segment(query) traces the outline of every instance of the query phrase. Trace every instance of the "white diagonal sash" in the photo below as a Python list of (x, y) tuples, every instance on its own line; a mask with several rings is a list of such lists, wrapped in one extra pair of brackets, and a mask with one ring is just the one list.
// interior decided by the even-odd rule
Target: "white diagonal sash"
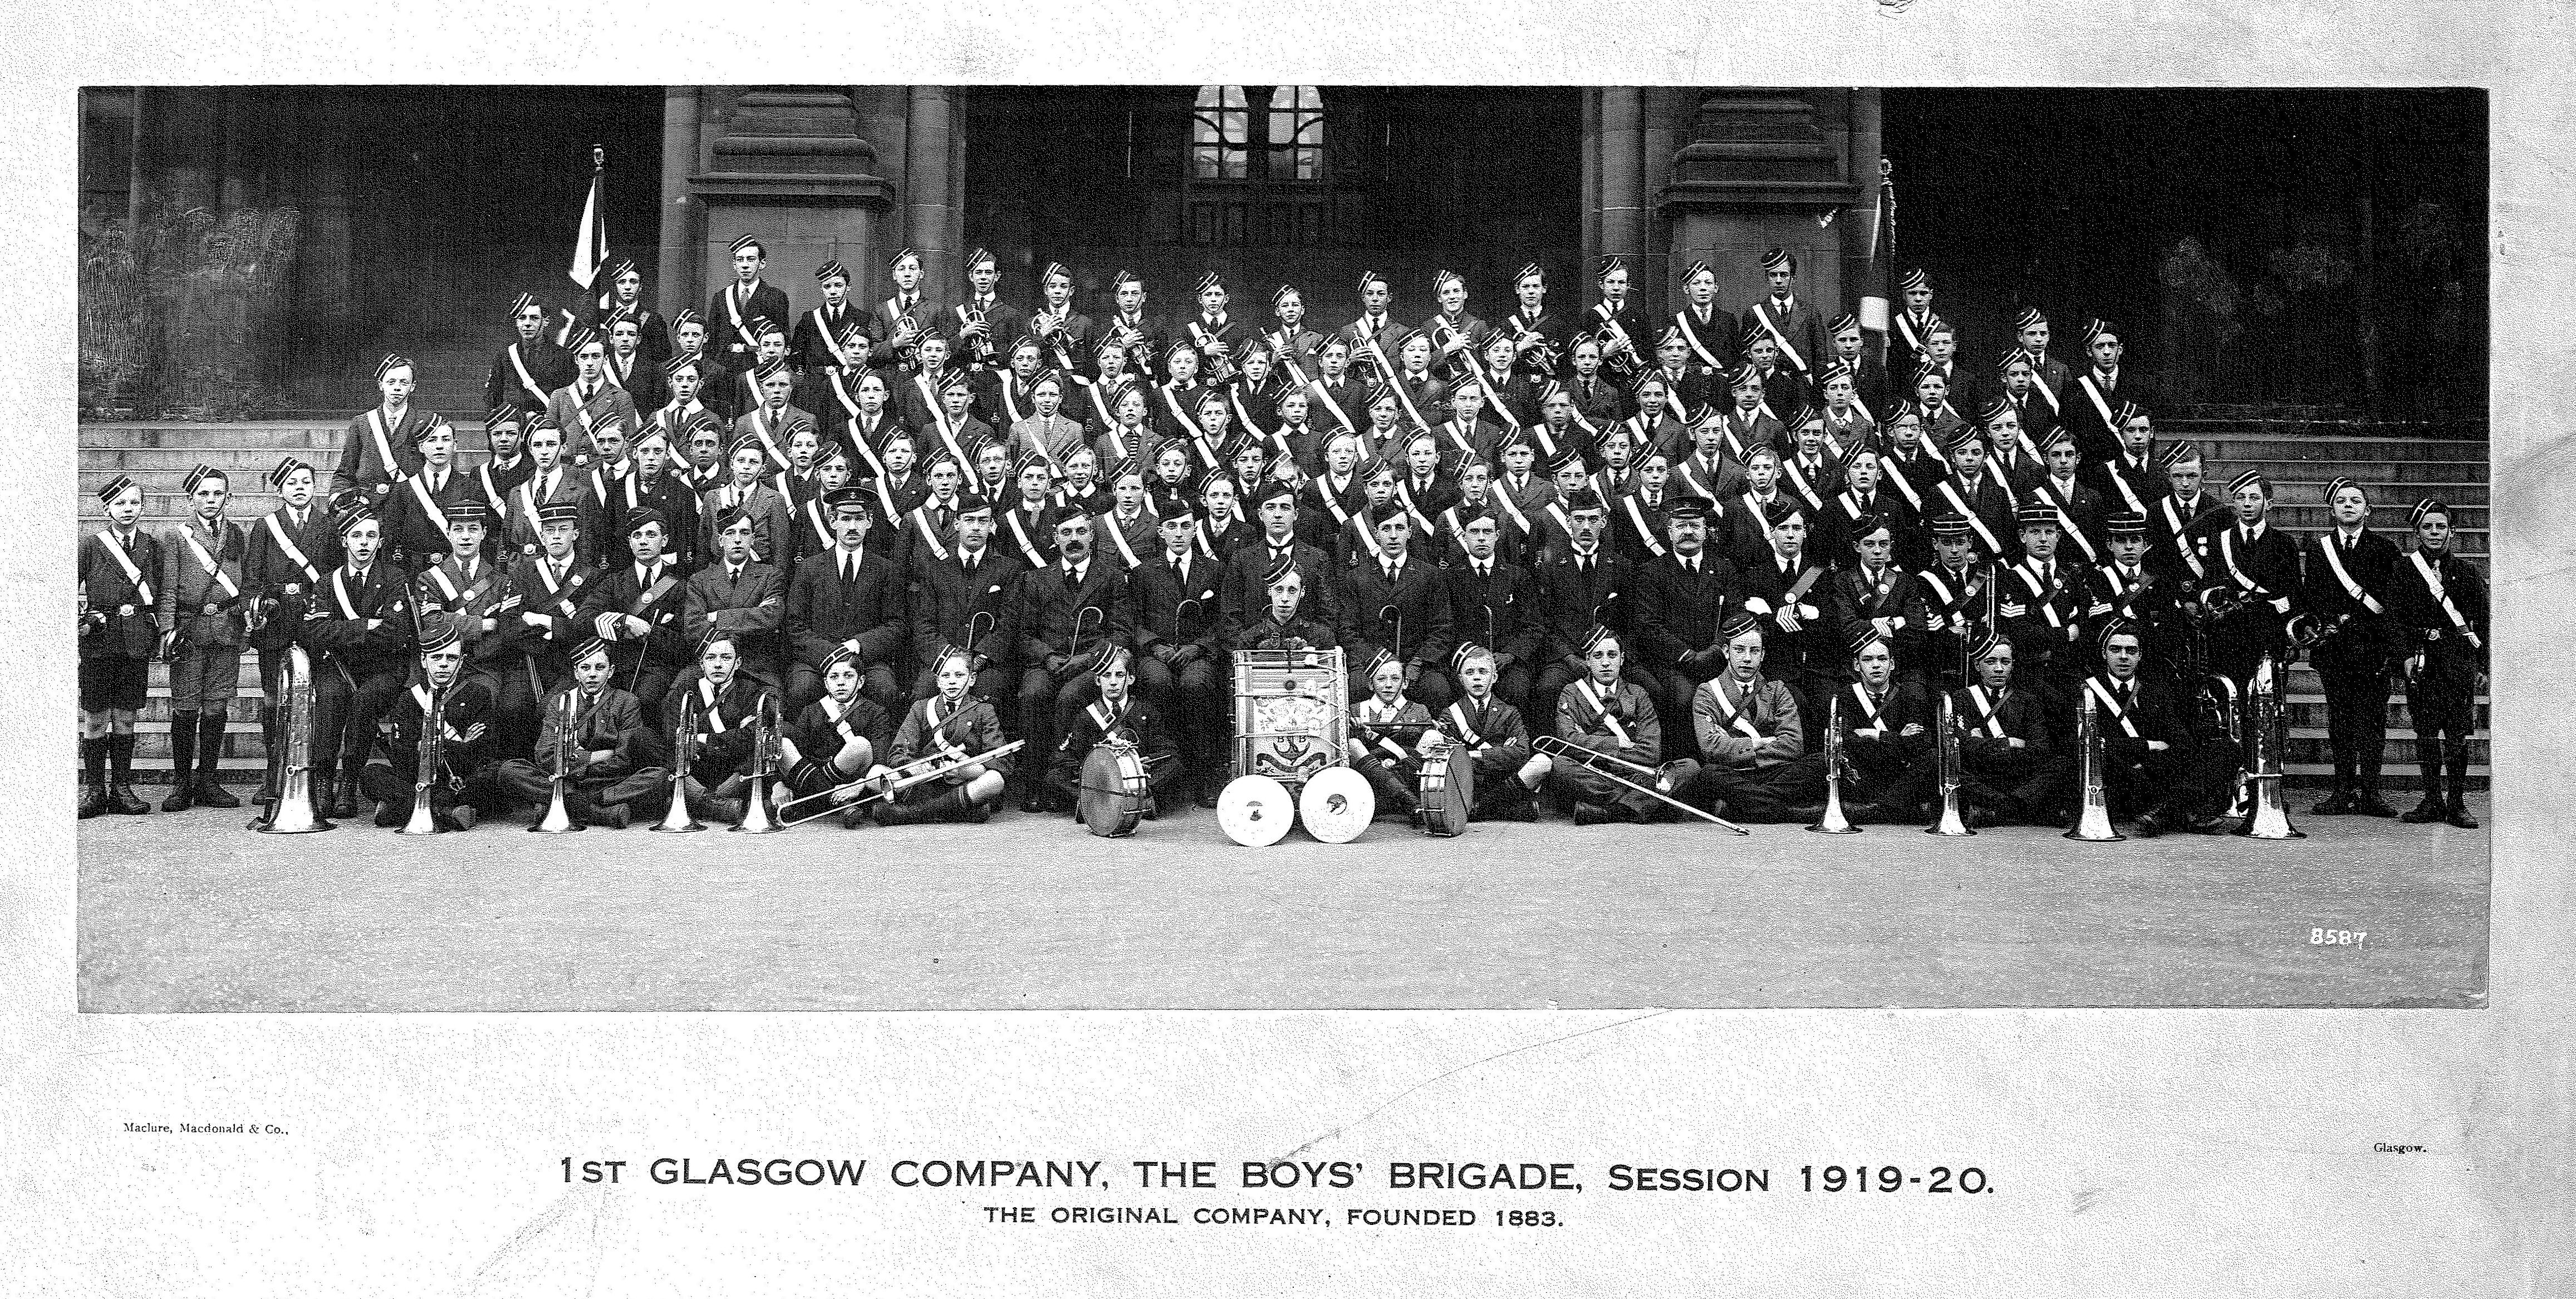
[(1626, 510), (1641, 540), (1651, 555), (1659, 558), (1667, 554), (1667, 548), (1655, 535), (1646, 518), (1636, 496), (1630, 495), (1623, 498)]
[(151, 586), (122, 544), (117, 541), (112, 529), (99, 531), (96, 536), (106, 551), (118, 565), (138, 597), (136, 603), (138, 607), (149, 608), (157, 603)]
[(237, 585), (222, 569), (219, 561), (196, 536), (193, 527), (184, 526), (178, 530), (200, 565), (224, 591), (228, 599), (238, 599), (240, 591)]
[(1795, 369), (1802, 371), (1808, 369), (1807, 363), (1766, 309), (1767, 300), (1759, 300), (1752, 304), (1756, 317), (1773, 339), (1783, 357), (1787, 359)]
[(2330, 569), (2349, 597), (2361, 604), (2373, 614), (2383, 614), (2384, 610), (2379, 601), (2363, 589), (2359, 583), (2348, 573), (2339, 555), (2340, 547), (2336, 533), (2330, 531), (2321, 540), (2321, 550)]
[(1621, 748), (1631, 747), (1634, 743), (1630, 734), (1611, 713), (1609, 705), (1589, 677), (1577, 679), (1574, 683), (1580, 697), (1592, 711), (1599, 724), (1606, 726)]
[(2424, 560), (2422, 550), (2409, 551), (2409, 558), (2427, 587), (2456, 629), (2472, 646), (2482, 647), (2482, 641), (2448, 595), (2446, 586), (2436, 569)]
[(2098, 677), (2089, 677), (2085, 683), (2086, 690), (2123, 730), (2129, 738), (2136, 739), (2141, 738), (2140, 732), (2126, 710), (2112, 698)]
[(1735, 731), (1747, 738), (1759, 741), (1769, 738), (1761, 733), (1758, 726), (1737, 703), (1729, 700), (1725, 689), (1731, 674), (1723, 674), (1707, 683), (1707, 688), (1722, 715), (1721, 728)]
[[(520, 352), (520, 344), (514, 343), (507, 347), (506, 352), (517, 376), (523, 386), (541, 405), (547, 401), (549, 394), (535, 379)], [(380, 420), (377, 433), (381, 447), (383, 436)], [(386, 460), (389, 468), (394, 464), (389, 454)]]
[(320, 574), (285, 529), (276, 512), (271, 512), (265, 520), (273, 540), (283, 554), (305, 574), (308, 583), (320, 581)]

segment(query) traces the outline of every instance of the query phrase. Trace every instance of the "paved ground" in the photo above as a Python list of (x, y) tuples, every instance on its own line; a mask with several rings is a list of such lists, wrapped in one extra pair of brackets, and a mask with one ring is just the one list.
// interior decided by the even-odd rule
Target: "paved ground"
[[(2485, 1004), (2489, 835), (2350, 818), (2300, 818), (2311, 838), (2287, 844), (2187, 836), (2085, 846), (2043, 829), (1989, 830), (1962, 841), (1886, 826), (1841, 839), (1770, 826), (1742, 839), (1705, 827), (1484, 826), (1442, 841), (1384, 822), (1349, 846), (1292, 839), (1266, 851), (1233, 846), (1194, 808), (1121, 841), (1091, 839), (1069, 820), (1006, 813), (986, 826), (843, 830), (819, 824), (760, 839), (718, 831), (674, 838), (637, 829), (535, 837), (508, 823), (426, 840), (363, 827), (303, 838), (246, 834), (240, 812), (98, 819), (81, 825), (79, 1002), (86, 1011), (703, 1010), (1051, 1008), (2002, 1006), (2476, 1006)], [(2359, 944), (2312, 944), (2317, 928), (2363, 932)]]

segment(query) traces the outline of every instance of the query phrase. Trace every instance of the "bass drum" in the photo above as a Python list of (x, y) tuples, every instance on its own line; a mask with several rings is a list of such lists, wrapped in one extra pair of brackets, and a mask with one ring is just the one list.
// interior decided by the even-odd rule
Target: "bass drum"
[(1299, 814), (1309, 834), (1321, 842), (1337, 844), (1354, 841), (1367, 829), (1375, 813), (1375, 794), (1364, 776), (1347, 765), (1325, 768), (1303, 786), (1298, 799)]
[(1134, 834), (1150, 792), (1142, 759), (1132, 745), (1103, 743), (1094, 747), (1084, 762), (1077, 799), (1077, 815), (1092, 835), (1103, 837), (1124, 837)]
[(1440, 756), (1426, 760), (1419, 777), (1416, 822), (1423, 833), (1436, 837), (1454, 837), (1466, 831), (1474, 798), (1472, 756), (1464, 744), (1451, 743)]
[(1263, 775), (1244, 775), (1229, 782), (1220, 792), (1216, 810), (1219, 827), (1231, 840), (1242, 846), (1265, 847), (1275, 845), (1286, 836), (1296, 819), (1295, 801), (1279, 780)]

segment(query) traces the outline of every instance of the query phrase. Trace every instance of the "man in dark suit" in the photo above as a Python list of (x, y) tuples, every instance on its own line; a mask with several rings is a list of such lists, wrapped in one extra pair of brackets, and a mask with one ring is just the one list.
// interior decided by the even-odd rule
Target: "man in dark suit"
[[(1384, 560), (1364, 555), (1346, 576), (1336, 636), (1352, 661), (1366, 663), (1383, 650), (1405, 667), (1405, 697), (1431, 710), (1445, 706), (1453, 695), (1444, 671), (1454, 640), (1452, 614), (1447, 589), (1434, 562), (1408, 556), (1412, 523), (1402, 503), (1389, 500), (1371, 508), (1366, 516)], [(1354, 701), (1369, 693), (1369, 684), (1355, 673), (1350, 684)]]
[(2203, 816), (2224, 807), (2225, 793), (2240, 762), (2240, 747), (2223, 733), (2197, 740), (2172, 689), (2138, 671), (2144, 652), (2136, 627), (2113, 621), (2096, 639), (2104, 670), (2083, 680), (2076, 707), (2093, 707), (2101, 742), (2105, 793), (2113, 816), (2131, 810), (2140, 837), (2155, 837), (2172, 829), (2204, 829)]
[(1298, 493), (1284, 482), (1272, 481), (1262, 491), (1252, 510), (1260, 531), (1256, 540), (1239, 548), (1228, 563), (1220, 598), (1224, 634), (1229, 640), (1259, 618), (1268, 606), (1267, 584), (1270, 567), (1283, 559), (1292, 563), (1301, 578), (1301, 590), (1306, 593), (1302, 614), (1328, 627), (1337, 626), (1339, 605), (1338, 578), (1325, 551), (1300, 540)]
[(419, 426), (415, 446), (422, 459), (420, 470), (396, 485), (380, 506), (387, 558), (411, 574), (435, 565), (448, 552), (447, 511), (465, 501), (480, 504), (480, 485), (454, 465), (455, 432), (444, 420), (438, 420)]
[[(1021, 737), (1031, 752), (1052, 756), (1060, 746), (1067, 719), (1089, 699), (1092, 688), (1089, 670), (1103, 649), (1129, 650), (1134, 640), (1128, 585), (1122, 565), (1093, 553), (1093, 518), (1078, 506), (1061, 506), (1052, 522), (1058, 560), (1048, 568), (1023, 574), (1018, 619), (1021, 678), (1018, 694)], [(1023, 786), (1022, 811), (1043, 811), (1055, 800), (1034, 777)]]
[(1489, 508), (1459, 511), (1463, 557), (1453, 559), (1446, 570), (1447, 596), (1458, 641), (1482, 646), (1489, 650), (1496, 674), (1495, 692), (1517, 709), (1528, 701), (1540, 633), (1540, 611), (1535, 582), (1526, 571), (1497, 557), (1501, 522)]
[[(632, 323), (636, 331), (636, 365), (640, 370), (657, 375), (674, 353), (674, 343), (669, 322), (648, 306), (641, 291), (642, 277), (639, 266), (631, 257), (617, 256), (599, 272), (610, 284), (609, 290), (593, 302), (582, 323), (613, 339), (620, 322)], [(645, 406), (639, 393), (639, 409)]]
[(1856, 778), (1843, 795), (1846, 817), (1853, 822), (1920, 823), (1937, 788), (1933, 708), (1922, 684), (1897, 677), (1893, 647), (1872, 625), (1856, 624), (1848, 630), (1850, 683), (1823, 687), (1815, 703), (1814, 723), (1821, 728), (1838, 717), (1843, 751)]
[(761, 280), (766, 261), (764, 245), (756, 237), (744, 233), (729, 245), (736, 278), (712, 297), (706, 316), (709, 333), (708, 349), (720, 357), (731, 372), (748, 370), (760, 354), (760, 339), (755, 329), (756, 321), (785, 322), (792, 318), (792, 308), (784, 291)]
[[(1636, 566), (1607, 538), (1608, 505), (1595, 490), (1585, 488), (1564, 500), (1569, 524), (1567, 546), (1534, 559), (1530, 568), (1538, 593), (1540, 631), (1538, 675), (1528, 696), (1534, 707), (1545, 709), (1571, 683), (1590, 673), (1585, 642), (1596, 623), (1624, 635), (1633, 624), (1627, 593), (1635, 584)], [(1626, 669), (1641, 682), (1657, 681), (1632, 663)], [(1666, 513), (1681, 503), (1676, 497)]]
[(656, 747), (667, 728), (661, 727), (662, 710), (676, 674), (684, 669), (693, 655), (681, 623), (686, 601), (686, 571), (664, 557), (671, 524), (656, 510), (641, 507), (623, 518), (625, 556), (604, 567), (593, 579), (579, 605), (577, 621), (611, 645), (616, 668), (615, 684), (636, 696), (648, 720), (656, 724)]
[(1157, 712), (1168, 719), (1184, 768), (1183, 782), (1195, 784), (1198, 804), (1211, 807), (1224, 780), (1225, 694), (1221, 604), (1224, 566), (1198, 552), (1194, 542), (1199, 516), (1186, 504), (1167, 507), (1156, 526), (1162, 548), (1129, 573), (1137, 635), (1136, 689)]
[[(1636, 605), (1632, 615), (1637, 656), (1630, 670), (1650, 683), (1658, 709), (1666, 716), (1687, 715), (1698, 686), (1726, 668), (1724, 644), (1717, 631), (1737, 606), (1737, 571), (1730, 558), (1710, 548), (1708, 503), (1694, 496), (1677, 499), (1667, 512), (1669, 554), (1637, 570), (1633, 583)], [(1682, 736), (1667, 736), (1668, 756), (1688, 756), (1690, 748)]]
[[(732, 638), (740, 659), (740, 672), (773, 691), (783, 682), (780, 640), (784, 623), (786, 580), (779, 568), (754, 558), (753, 547), (758, 521), (750, 510), (737, 506), (723, 510), (714, 521), (715, 558), (687, 580), (682, 634), (692, 643), (704, 643), (713, 632)], [(674, 690), (687, 690), (695, 683), (694, 667), (678, 672), (672, 683)]]
[(1897, 562), (1893, 526), (1885, 516), (1867, 512), (1838, 533), (1847, 539), (1839, 557), (1841, 566), (1829, 580), (1828, 589), (1838, 623), (1855, 630), (1865, 625), (1888, 644), (1893, 657), (1893, 670), (1901, 680), (1922, 681), (1927, 674), (1926, 608), (1917, 579)]
[(1010, 674), (1018, 633), (1020, 575), (1029, 570), (1014, 552), (990, 544), (995, 534), (995, 505), (976, 493), (957, 497), (956, 545), (945, 558), (931, 556), (925, 548), (913, 556), (910, 606), (912, 653), (923, 664), (911, 688), (914, 699), (926, 699), (937, 693), (936, 660), (941, 647), (952, 645), (968, 652), (974, 679), (971, 692), (988, 700), (1004, 699), (1013, 684)]
[(1989, 633), (1972, 647), (1978, 679), (1953, 693), (1954, 719), (1959, 731), (1962, 815), (1970, 829), (2002, 824), (2064, 824), (2063, 807), (2074, 790), (2074, 760), (2065, 751), (2053, 719), (2045, 714), (2033, 693), (2014, 685), (2014, 650), (2010, 642)]
[(895, 671), (907, 634), (906, 599), (907, 577), (886, 548), (866, 545), (873, 519), (870, 496), (859, 488), (846, 486), (827, 492), (822, 500), (834, 533), (834, 546), (798, 560), (787, 588), (783, 625), (793, 653), (786, 683), (787, 712), (792, 716), (823, 695), (822, 666), (835, 650), (846, 647), (856, 655), (862, 695), (890, 713), (907, 704)]
[(852, 386), (867, 369), (868, 347), (864, 314), (847, 299), (852, 280), (846, 267), (837, 258), (824, 263), (814, 271), (823, 297), (822, 304), (796, 318), (791, 332), (789, 357), (792, 369), (803, 379), (795, 401), (806, 410), (824, 411), (831, 403), (829, 378), (836, 374)]

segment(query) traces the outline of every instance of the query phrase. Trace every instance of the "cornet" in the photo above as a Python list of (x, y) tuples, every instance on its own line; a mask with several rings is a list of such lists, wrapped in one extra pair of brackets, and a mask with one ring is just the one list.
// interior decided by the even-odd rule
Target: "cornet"
[(677, 833), (697, 832), (706, 828), (691, 815), (687, 805), (686, 788), (690, 773), (695, 716), (694, 700), (683, 699), (675, 730), (670, 781), (669, 807), (663, 820), (651, 828), (654, 832)]
[(764, 693), (755, 709), (753, 738), (741, 820), (730, 830), (757, 834), (774, 833), (783, 830), (772, 815), (768, 800), (769, 785), (777, 773), (779, 757), (779, 730), (776, 717), (777, 705), (775, 697)]
[(541, 820), (530, 828), (530, 832), (551, 834), (583, 831), (586, 827), (570, 814), (567, 791), (570, 752), (576, 725), (576, 706), (579, 696), (579, 689), (566, 690), (563, 697), (551, 776), (549, 805)]

